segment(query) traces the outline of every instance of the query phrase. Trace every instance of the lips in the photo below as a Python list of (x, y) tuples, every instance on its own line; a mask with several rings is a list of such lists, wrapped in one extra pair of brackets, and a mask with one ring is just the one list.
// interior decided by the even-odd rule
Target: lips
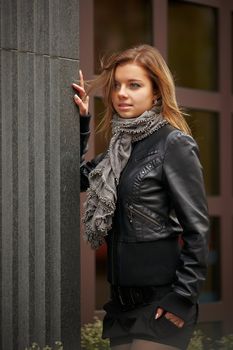
[(132, 107), (132, 105), (130, 104), (122, 103), (118, 105), (118, 108), (121, 109), (127, 109)]

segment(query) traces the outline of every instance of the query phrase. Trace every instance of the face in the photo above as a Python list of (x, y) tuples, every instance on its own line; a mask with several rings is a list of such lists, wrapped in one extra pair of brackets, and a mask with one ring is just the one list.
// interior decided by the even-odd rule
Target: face
[(123, 118), (135, 118), (139, 116), (147, 110), (151, 109), (155, 98), (155, 94), (153, 90), (152, 82), (148, 76), (147, 71), (142, 67), (134, 63), (128, 63), (121, 65), (117, 66), (115, 72), (115, 76), (114, 87), (112, 93), (112, 100), (113, 106), (117, 113)]

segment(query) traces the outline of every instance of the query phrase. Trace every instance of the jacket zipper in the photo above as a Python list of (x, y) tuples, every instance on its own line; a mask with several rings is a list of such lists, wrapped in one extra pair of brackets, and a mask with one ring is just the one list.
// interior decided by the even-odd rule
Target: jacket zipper
[(142, 217), (154, 224), (159, 225), (157, 226), (161, 226), (161, 224), (155, 219), (148, 216), (131, 205), (129, 205), (128, 208), (129, 208), (130, 216), (130, 223), (134, 222), (133, 221), (133, 213), (137, 214), (137, 215)]

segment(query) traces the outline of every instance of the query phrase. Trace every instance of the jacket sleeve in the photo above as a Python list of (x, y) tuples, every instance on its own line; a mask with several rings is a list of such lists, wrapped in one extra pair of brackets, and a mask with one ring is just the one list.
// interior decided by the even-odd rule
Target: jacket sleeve
[(87, 190), (89, 186), (89, 174), (96, 166), (101, 160), (104, 156), (104, 154), (99, 155), (94, 159), (90, 161), (86, 162), (85, 159), (85, 155), (88, 149), (88, 142), (90, 135), (90, 126), (89, 128), (91, 116), (87, 115), (88, 116), (81, 116), (80, 119), (80, 188), (81, 192), (83, 192)]
[(81, 164), (83, 163), (85, 154), (87, 152), (88, 148), (88, 142), (90, 134), (90, 122), (91, 116), (89, 115), (85, 116), (80, 116), (80, 158)]
[(163, 166), (164, 174), (164, 181), (175, 210), (177, 217), (182, 228), (182, 238), (183, 244), (181, 249), (180, 260), (176, 272), (176, 280), (173, 286), (173, 291), (163, 298), (160, 304), (164, 309), (175, 314), (184, 320), (188, 318), (188, 314), (191, 305), (195, 304), (198, 300), (201, 288), (206, 277), (208, 252), (208, 240), (209, 222), (206, 198), (202, 171), (202, 167), (199, 160), (199, 152), (198, 147), (193, 138), (177, 130), (175, 130), (168, 136)]

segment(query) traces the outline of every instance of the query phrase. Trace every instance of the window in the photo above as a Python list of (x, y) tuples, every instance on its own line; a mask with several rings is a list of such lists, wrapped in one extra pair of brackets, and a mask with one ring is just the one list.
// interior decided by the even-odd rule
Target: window
[(217, 10), (211, 7), (204, 6), (190, 3), (186, 3), (183, 1), (169, 1), (168, 14), (168, 60), (170, 68), (175, 78), (176, 84), (183, 87), (207, 90), (218, 90), (218, 72), (217, 49), (217, 40), (218, 36), (217, 29)]
[(206, 190), (208, 195), (215, 195), (219, 194), (219, 117), (218, 113), (207, 111), (188, 109), (189, 116), (186, 118), (192, 131), (194, 137), (198, 144), (200, 151), (200, 157), (203, 168), (205, 183)]
[(99, 60), (105, 53), (116, 51), (127, 48), (131, 46), (143, 43), (152, 44), (152, 1), (148, 0), (126, 0), (128, 1), (120, 0), (116, 1), (100, 0), (94, 0), (94, 51), (95, 73), (98, 73), (99, 67)]
[(209, 255), (208, 266), (207, 279), (204, 286), (202, 293), (200, 297), (200, 302), (213, 302), (218, 301), (221, 299), (220, 266), (220, 260), (221, 262), (220, 255), (221, 248), (220, 229), (220, 221), (218, 217), (211, 217), (210, 222), (210, 228), (209, 251)]

